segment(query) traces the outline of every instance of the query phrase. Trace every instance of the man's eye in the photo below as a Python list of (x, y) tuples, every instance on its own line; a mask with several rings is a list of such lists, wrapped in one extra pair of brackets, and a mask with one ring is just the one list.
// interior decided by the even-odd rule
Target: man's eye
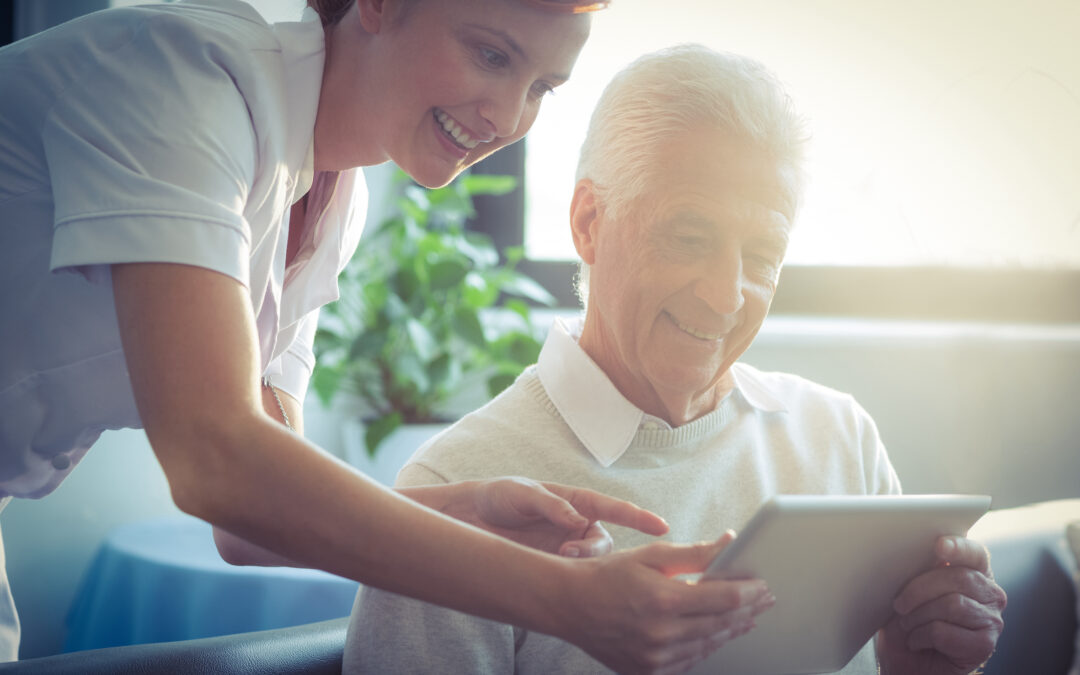
[(768, 276), (777, 276), (781, 265), (779, 259), (773, 256), (758, 254), (749, 254), (744, 258), (752, 268)]
[(703, 249), (707, 244), (705, 238), (697, 236), (684, 235), (682, 236), (676, 236), (675, 241), (678, 246), (689, 249)]

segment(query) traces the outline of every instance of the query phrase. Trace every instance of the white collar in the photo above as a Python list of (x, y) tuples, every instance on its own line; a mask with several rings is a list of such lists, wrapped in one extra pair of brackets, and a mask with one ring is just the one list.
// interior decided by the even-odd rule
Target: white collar
[[(672, 429), (664, 420), (645, 413), (624, 397), (606, 375), (578, 344), (583, 322), (580, 317), (569, 324), (557, 318), (551, 328), (538, 358), (537, 374), (549, 398), (575, 435), (603, 467), (609, 467), (624, 454), (642, 425)], [(765, 381), (752, 370), (736, 364), (732, 368), (736, 389), (751, 406), (767, 412), (782, 412), (787, 408), (770, 390)]]

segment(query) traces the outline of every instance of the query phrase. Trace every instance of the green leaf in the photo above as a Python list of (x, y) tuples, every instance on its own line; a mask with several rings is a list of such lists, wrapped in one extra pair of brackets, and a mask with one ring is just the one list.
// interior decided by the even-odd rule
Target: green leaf
[(469, 271), (469, 267), (460, 259), (454, 258), (444, 258), (429, 266), (429, 276), (431, 287), (435, 290), (443, 290), (456, 286), (465, 278)]
[(492, 284), (482, 275), (472, 270), (466, 275), (463, 292), (463, 298), (468, 307), (475, 310), (491, 306), (497, 300), (499, 292), (498, 287)]
[(536, 281), (522, 274), (516, 272), (512, 272), (503, 286), (502, 291), (506, 293), (521, 296), (543, 305), (550, 306), (554, 305), (556, 301), (553, 295)]
[(408, 305), (419, 291), (421, 284), (418, 276), (412, 269), (402, 268), (393, 276), (393, 289), (403, 302)]
[(504, 249), (504, 254), (506, 257), (508, 266), (513, 267), (524, 258), (525, 251), (523, 246), (509, 246)]
[(487, 345), (482, 324), (476, 311), (465, 307), (461, 307), (454, 312), (453, 319), (453, 327), (456, 333), (462, 337), (465, 341), (479, 348), (484, 349)]
[(511, 385), (516, 379), (516, 375), (506, 372), (500, 372), (488, 378), (487, 385), (489, 396), (493, 398)]
[(426, 363), (434, 358), (439, 348), (436, 340), (427, 327), (413, 317), (406, 321), (405, 327), (413, 347), (417, 355), (422, 362)]
[[(400, 208), (407, 219), (422, 226), (427, 224), (428, 219), (428, 211), (420, 205), (408, 200), (404, 200), (400, 202)], [(403, 225), (407, 224), (403, 222)]]
[(431, 195), (438, 191), (426, 189), (414, 184), (407, 186), (403, 191), (402, 201), (400, 202), (402, 206), (407, 205), (426, 211), (430, 209), (431, 205)]
[(363, 301), (372, 309), (376, 311), (380, 309), (386, 304), (390, 291), (385, 283), (367, 283), (363, 289)]
[(379, 445), (403, 423), (401, 412), (395, 411), (371, 421), (366, 425), (365, 434), (365, 444), (369, 457), (374, 458)]
[(506, 356), (515, 362), (524, 366), (531, 365), (537, 361), (542, 345), (541, 343), (531, 336), (521, 333), (515, 333), (506, 351)]
[(481, 233), (467, 232), (461, 240), (455, 243), (457, 250), (470, 258), (477, 267), (484, 268), (492, 267), (498, 264), (499, 257), (491, 238)]
[(463, 223), (466, 219), (475, 216), (475, 211), (471, 199), (465, 194), (449, 186), (429, 192), (432, 204), (432, 212), (440, 222), (441, 226), (453, 225)]
[(430, 390), (431, 385), (427, 375), (426, 369), (416, 353), (406, 352), (395, 357), (392, 364), (392, 372), (394, 380), (404, 388), (409, 389), (420, 395)]
[(376, 358), (386, 343), (387, 339), (386, 333), (382, 331), (370, 330), (365, 330), (356, 337), (350, 347), (349, 354), (349, 359), (370, 358)]
[(336, 367), (332, 367), (322, 364), (317, 364), (312, 375), (311, 384), (324, 407), (329, 407), (334, 396), (341, 386), (342, 378), (345, 370), (344, 363)]
[(517, 185), (517, 180), (515, 176), (502, 175), (470, 174), (460, 178), (460, 183), (467, 194), (474, 195), (502, 195), (513, 191)]
[(529, 324), (531, 313), (529, 306), (523, 301), (515, 299), (510, 299), (506, 301), (504, 306), (509, 310), (515, 313), (525, 320), (527, 327)]

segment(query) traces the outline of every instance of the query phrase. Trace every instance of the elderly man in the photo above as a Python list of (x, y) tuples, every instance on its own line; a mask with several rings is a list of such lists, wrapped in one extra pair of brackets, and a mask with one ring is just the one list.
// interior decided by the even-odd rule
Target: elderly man
[[(768, 497), (777, 493), (898, 494), (901, 488), (872, 420), (852, 398), (791, 375), (761, 372), (739, 361), (765, 318), (775, 291), (799, 195), (804, 130), (780, 84), (757, 62), (692, 45), (645, 55), (617, 76), (602, 94), (581, 153), (570, 218), (574, 243), (582, 261), (583, 321), (553, 326), (537, 363), (495, 400), (460, 421), (420, 450), (398, 475), (400, 485), (432, 484), (516, 473), (540, 480), (584, 485), (633, 501), (668, 517), (675, 542), (714, 538), (718, 524), (739, 528)], [(380, 673), (609, 673), (579, 649), (555, 639), (366, 588), (358, 594), (346, 649), (346, 671)], [(912, 581), (896, 599), (894, 616), (841, 672), (885, 673), (952, 674), (969, 673), (990, 656), (1002, 627), (1003, 591), (993, 582), (985, 549), (964, 538), (943, 538), (937, 545), (941, 564)], [(643, 534), (612, 528), (618, 549), (642, 544)], [(749, 619), (733, 623), (732, 638), (753, 625)], [(764, 597), (753, 611), (765, 610), (773, 599)]]

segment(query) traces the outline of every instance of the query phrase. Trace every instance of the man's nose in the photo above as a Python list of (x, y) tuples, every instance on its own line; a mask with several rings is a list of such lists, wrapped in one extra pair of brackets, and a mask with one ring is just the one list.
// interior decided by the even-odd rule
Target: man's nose
[(709, 257), (702, 262), (702, 267), (695, 288), (696, 296), (707, 304), (711, 310), (720, 315), (733, 315), (741, 309), (745, 301), (743, 293), (743, 269), (741, 257), (737, 251), (726, 251)]
[(504, 85), (493, 91), (481, 104), (479, 112), (482, 118), (487, 121), (496, 136), (501, 138), (513, 135), (519, 128), (526, 107), (528, 103), (528, 89), (524, 87)]

